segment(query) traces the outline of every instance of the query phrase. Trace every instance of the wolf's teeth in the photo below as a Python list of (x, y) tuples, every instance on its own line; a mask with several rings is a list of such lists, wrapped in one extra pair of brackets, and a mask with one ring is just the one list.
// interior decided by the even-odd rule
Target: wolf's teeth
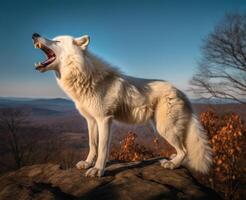
[(39, 43), (35, 43), (34, 46), (36, 48), (41, 48), (41, 44)]

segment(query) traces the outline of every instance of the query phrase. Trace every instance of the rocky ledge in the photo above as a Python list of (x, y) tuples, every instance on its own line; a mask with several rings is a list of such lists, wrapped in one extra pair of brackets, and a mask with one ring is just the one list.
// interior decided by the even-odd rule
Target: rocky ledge
[(39, 200), (48, 200), (52, 199), (61, 200), (102, 200), (118, 199), (126, 200), (130, 200), (177, 199), (220, 199), (218, 195), (212, 190), (199, 184), (186, 169), (182, 168), (174, 170), (168, 170), (161, 167), (156, 159), (139, 162), (121, 163), (110, 164), (107, 168), (105, 176), (101, 178), (88, 178), (84, 176), (85, 171), (80, 171), (74, 168), (65, 170), (61, 169), (59, 165), (49, 164), (43, 164), (24, 167), (17, 171), (8, 173), (0, 177), (0, 200), (12, 200), (16, 199), (27, 200), (32, 199)]

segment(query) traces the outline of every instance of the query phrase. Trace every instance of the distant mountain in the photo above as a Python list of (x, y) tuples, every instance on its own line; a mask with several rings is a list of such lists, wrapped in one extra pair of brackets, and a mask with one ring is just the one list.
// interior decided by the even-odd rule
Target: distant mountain
[[(198, 104), (236, 104), (239, 103), (234, 100), (226, 99), (212, 98), (208, 99), (210, 98), (201, 98), (197, 99), (191, 99), (191, 103)], [(244, 101), (246, 101), (245, 99)]]
[[(0, 97), (0, 108), (5, 107), (16, 107), (29, 105), (30, 106), (52, 107), (52, 109), (56, 109), (58, 108), (63, 110), (64, 109), (73, 109), (75, 108), (74, 103), (70, 100), (63, 98), (28, 98), (10, 97)], [(197, 99), (190, 99), (191, 103), (200, 104), (227, 104), (236, 103), (238, 102), (229, 99), (225, 99), (211, 98), (212, 99), (204, 98), (201, 98)]]
[[(24, 98), (4, 97), (0, 97), (0, 110), (4, 108), (19, 108), (24, 110), (30, 113), (32, 118), (33, 117), (42, 117), (40, 118), (47, 117), (59, 117), (57, 116), (66, 117), (70, 117), (75, 115), (79, 113), (76, 111), (74, 103), (70, 100), (62, 98), (55, 98), (51, 99), (41, 98), (36, 99), (34, 98)], [(226, 105), (235, 104), (235, 102), (230, 100), (210, 99), (200, 98), (202, 99), (193, 99), (190, 101), (194, 104), (207, 105), (205, 104), (223, 105), (228, 104)]]
[(0, 97), (0, 109), (7, 108), (17, 108), (25, 110), (31, 113), (32, 116), (52, 116), (71, 113), (75, 111), (75, 107), (73, 102), (67, 99), (60, 98), (48, 99), (43, 99), (23, 98), (14, 98)]
[(58, 104), (56, 103), (67, 104), (71, 104), (72, 102), (72, 101), (67, 99), (61, 98), (54, 98), (48, 99), (42, 98), (40, 99), (32, 99), (32, 102), (41, 103), (47, 102), (49, 103), (53, 103)]
[(14, 98), (0, 97), (0, 108), (7, 107), (18, 107), (29, 106), (48, 107), (52, 107), (52, 109), (56, 109), (58, 107), (64, 109), (73, 109), (74, 107), (74, 103), (71, 101), (67, 99), (60, 98), (48, 99), (42, 99), (24, 98)]
[(53, 99), (34, 99), (28, 102), (29, 105), (36, 106), (42, 106), (42, 108), (53, 109), (51, 110), (65, 111), (74, 110), (75, 108), (74, 103), (71, 101), (66, 99), (60, 98), (57, 98)]

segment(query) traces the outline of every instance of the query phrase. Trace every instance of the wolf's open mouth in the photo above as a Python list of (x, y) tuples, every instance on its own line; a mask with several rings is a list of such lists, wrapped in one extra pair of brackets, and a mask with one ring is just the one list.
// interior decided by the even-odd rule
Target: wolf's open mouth
[(41, 70), (53, 62), (56, 58), (56, 56), (54, 52), (49, 48), (38, 41), (34, 41), (34, 44), (35, 48), (40, 48), (46, 55), (47, 59), (45, 61), (41, 62), (35, 63), (35, 66), (37, 70)]

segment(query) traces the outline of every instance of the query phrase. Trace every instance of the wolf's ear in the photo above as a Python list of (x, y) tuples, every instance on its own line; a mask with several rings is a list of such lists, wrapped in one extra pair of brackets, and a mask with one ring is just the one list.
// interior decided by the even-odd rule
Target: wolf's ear
[(75, 45), (80, 46), (84, 51), (86, 49), (90, 41), (90, 37), (87, 35), (85, 35), (74, 39), (73, 42)]

